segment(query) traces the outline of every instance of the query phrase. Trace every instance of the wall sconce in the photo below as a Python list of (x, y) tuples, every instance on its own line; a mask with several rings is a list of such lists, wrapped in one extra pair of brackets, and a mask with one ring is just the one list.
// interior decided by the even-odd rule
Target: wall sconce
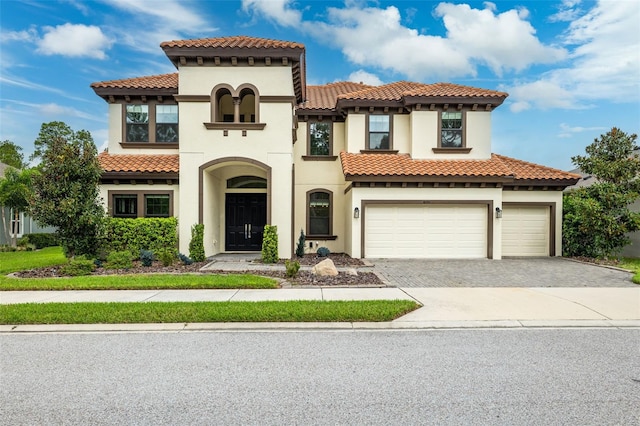
[(360, 216), (360, 211), (358, 207), (356, 207), (355, 206), (354, 211), (353, 217), (356, 219), (358, 219)]
[(500, 207), (496, 207), (495, 212), (496, 210), (496, 218), (502, 218), (502, 209)]

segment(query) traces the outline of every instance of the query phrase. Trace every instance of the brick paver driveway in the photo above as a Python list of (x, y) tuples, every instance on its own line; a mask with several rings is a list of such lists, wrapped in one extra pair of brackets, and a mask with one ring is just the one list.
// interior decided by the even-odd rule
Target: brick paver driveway
[(580, 263), (560, 258), (532, 258), (530, 259), (512, 259), (492, 260), (484, 259), (462, 260), (441, 260), (409, 259), (405, 260), (369, 259), (374, 265), (374, 270), (391, 285), (399, 287), (635, 287), (631, 280), (632, 274), (613, 269)]

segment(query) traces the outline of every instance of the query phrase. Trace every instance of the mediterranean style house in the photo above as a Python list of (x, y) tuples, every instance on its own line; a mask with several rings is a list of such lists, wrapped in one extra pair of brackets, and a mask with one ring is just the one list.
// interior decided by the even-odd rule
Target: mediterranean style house
[(360, 258), (500, 258), (504, 256), (561, 256), (562, 189), (577, 182), (581, 176), (491, 153), (491, 112), (505, 101), (507, 93), (446, 83), (427, 84), (403, 81), (377, 86), (342, 81), (319, 86), (306, 86), (304, 45), (299, 43), (240, 36), (163, 42), (160, 46), (177, 69), (176, 73), (93, 83), (91, 88), (109, 104), (109, 147), (98, 156), (103, 169), (101, 194), (110, 215), (120, 217), (178, 217), (181, 252), (188, 252), (191, 226), (204, 223), (206, 254), (260, 250), (264, 224), (278, 225), (279, 257), (292, 257), (301, 229), (305, 234), (308, 253), (322, 246)]

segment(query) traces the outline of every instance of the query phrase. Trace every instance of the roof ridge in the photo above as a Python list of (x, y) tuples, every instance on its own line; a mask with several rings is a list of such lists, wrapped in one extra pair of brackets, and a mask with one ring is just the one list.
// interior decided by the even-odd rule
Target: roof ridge
[(551, 167), (535, 163), (506, 156), (500, 154), (492, 153), (492, 156), (496, 156), (502, 161), (511, 161), (530, 166), (539, 168), (543, 168), (550, 171), (558, 172), (567, 174), (581, 178), (583, 177), (578, 174)]

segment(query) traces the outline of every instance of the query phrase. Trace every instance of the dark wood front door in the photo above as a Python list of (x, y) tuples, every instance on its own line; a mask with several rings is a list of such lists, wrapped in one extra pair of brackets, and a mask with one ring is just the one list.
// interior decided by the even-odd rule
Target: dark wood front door
[(264, 226), (266, 223), (266, 194), (226, 193), (225, 218), (226, 222), (225, 243), (225, 251), (261, 251)]

